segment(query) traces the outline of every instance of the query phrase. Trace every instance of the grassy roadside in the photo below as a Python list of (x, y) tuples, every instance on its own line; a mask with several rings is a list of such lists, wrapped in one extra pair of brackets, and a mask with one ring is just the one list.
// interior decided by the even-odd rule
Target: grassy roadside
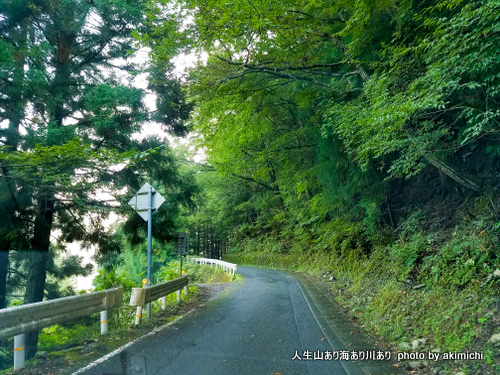
[(406, 263), (396, 259), (390, 263), (380, 261), (387, 258), (387, 249), (375, 249), (369, 257), (352, 252), (347, 256), (314, 251), (300, 251), (284, 253), (264, 250), (259, 251), (245, 251), (228, 254), (224, 260), (244, 265), (248, 265), (303, 272), (318, 279), (329, 280), (330, 289), (336, 301), (349, 310), (350, 314), (365, 330), (389, 343), (393, 348), (410, 353), (431, 351), (454, 352), (478, 351), (483, 353), (484, 360), (442, 360), (432, 363), (424, 361), (408, 361), (407, 370), (423, 374), (495, 374), (500, 373), (500, 349), (489, 339), (500, 330), (500, 300), (498, 296), (498, 281), (479, 278), (458, 287), (451, 287), (443, 283), (434, 283), (422, 272), (417, 281), (409, 277), (402, 280), (398, 278), (397, 269)]
[[(175, 292), (167, 297), (167, 306), (165, 311), (161, 311), (161, 305), (159, 301), (152, 302), (152, 319), (143, 319), (137, 328), (134, 324), (135, 308), (126, 306), (110, 313), (109, 332), (105, 335), (100, 336), (99, 319), (99, 314), (94, 314), (89, 317), (72, 322), (71, 325), (57, 325), (45, 328), (40, 335), (39, 346), (37, 357), (28, 361), (25, 368), (15, 371), (11, 368), (0, 372), (1, 375), (27, 375), (70, 374), (99, 358), (128, 343), (133, 341), (150, 332), (197, 308), (220, 291), (234, 279), (229, 275), (214, 267), (189, 265), (187, 269), (190, 276), (190, 285), (188, 294), (182, 297), (182, 302), (177, 304)], [(193, 286), (194, 282), (201, 286)]]

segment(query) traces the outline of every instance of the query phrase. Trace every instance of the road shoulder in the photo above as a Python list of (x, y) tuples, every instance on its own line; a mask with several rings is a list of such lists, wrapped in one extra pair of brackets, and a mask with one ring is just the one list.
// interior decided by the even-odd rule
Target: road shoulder
[(386, 353), (391, 353), (391, 360), (360, 360), (354, 361), (357, 365), (365, 374), (378, 375), (400, 375), (405, 373), (394, 360), (395, 353), (388, 344), (374, 338), (369, 335), (348, 313), (348, 309), (344, 308), (336, 302), (330, 284), (322, 280), (306, 274), (296, 272), (292, 274), (298, 281), (304, 293), (305, 298), (310, 304), (313, 313), (316, 317), (319, 324), (325, 328), (325, 334), (330, 334), (336, 337), (350, 353), (369, 352), (382, 352), (386, 358)]

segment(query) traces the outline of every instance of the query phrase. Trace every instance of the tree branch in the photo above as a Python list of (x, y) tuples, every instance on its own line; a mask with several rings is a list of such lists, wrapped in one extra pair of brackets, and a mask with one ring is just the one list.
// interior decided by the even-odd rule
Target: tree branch
[(256, 180), (252, 178), (238, 175), (234, 173), (231, 173), (232, 176), (248, 181), (255, 183), (264, 187), (274, 192), (275, 190), (274, 188), (268, 185)]
[(318, 20), (322, 22), (327, 22), (329, 23), (334, 22), (338, 22), (345, 23), (345, 20), (344, 20), (340, 18), (329, 18), (331, 19), (318, 18), (310, 14), (303, 12), (294, 10), (290, 10), (285, 13), (295, 13), (303, 15), (313, 19)]
[(17, 274), (23, 278), (27, 279), (27, 275), (24, 274), (15, 269), (9, 267), (8, 270), (9, 273), (13, 273)]
[(475, 183), (466, 177), (462, 176), (447, 164), (435, 158), (429, 153), (425, 153), (423, 156), (426, 160), (434, 166), (444, 174), (446, 175), (462, 186), (468, 189), (476, 192), (480, 192), (481, 190)]
[(252, 64), (236, 62), (228, 60), (218, 55), (216, 57), (222, 61), (226, 62), (230, 65), (238, 66), (256, 70), (261, 69), (267, 69), (275, 71), (303, 70), (309, 70), (323, 68), (330, 68), (342, 66), (346, 63), (344, 61), (328, 64), (317, 64), (308, 66), (298, 67), (274, 68), (266, 66), (261, 66)]

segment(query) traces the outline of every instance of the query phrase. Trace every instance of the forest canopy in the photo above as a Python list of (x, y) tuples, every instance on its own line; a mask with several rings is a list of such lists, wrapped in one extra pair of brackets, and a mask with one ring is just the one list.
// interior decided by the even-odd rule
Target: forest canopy
[[(192, 251), (209, 257), (231, 256), (273, 266), (276, 259), (293, 269), (301, 263), (305, 267), (331, 268), (345, 274), (347, 285), (356, 289), (369, 271), (380, 276), (381, 289), (410, 283), (470, 293), (499, 266), (500, 226), (500, 58), (500, 3), (496, 0), (383, 0), (295, 1), (245, 0), (0, 0), (0, 297), (0, 308), (5, 307), (21, 292), (24, 304), (63, 294), (46, 286), (47, 275), (84, 274), (90, 270), (73, 257), (68, 268), (54, 261), (66, 243), (81, 241), (86, 246), (97, 245), (100, 273), (111, 272), (119, 260), (134, 266), (145, 238), (142, 221), (124, 204), (147, 179), (167, 198), (166, 210), (155, 217), (158, 228), (154, 234), (164, 261), (177, 230), (190, 230)], [(163, 131), (173, 136), (189, 136), (207, 158), (194, 164), (183, 150), (174, 150), (165, 138), (138, 136), (153, 122), (161, 124)], [(181, 79), (174, 75), (173, 59), (182, 54), (200, 57)], [(129, 218), (112, 234), (101, 223), (114, 210)], [(139, 63), (134, 58), (141, 47), (148, 48), (150, 60)], [(113, 197), (113, 203), (97, 199), (96, 194), (105, 188)], [(132, 81), (144, 73), (148, 88), (137, 88)], [(146, 107), (145, 96), (156, 94), (156, 109)], [(446, 341), (436, 329), (436, 340)]]

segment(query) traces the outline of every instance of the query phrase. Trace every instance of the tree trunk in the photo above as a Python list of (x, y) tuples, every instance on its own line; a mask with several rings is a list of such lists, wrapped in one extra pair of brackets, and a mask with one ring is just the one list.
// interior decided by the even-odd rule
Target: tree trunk
[[(194, 246), (195, 240), (195, 231), (193, 227), (190, 227), (188, 230), (189, 236), (188, 241), (189, 247), (188, 245), (188, 249), (189, 251), (192, 247), (193, 249), (196, 247)], [(192, 251), (194, 252), (194, 250)]]
[(196, 249), (196, 253), (199, 257), (200, 253), (200, 226), (198, 226), (196, 227), (197, 235)]
[[(27, 26), (23, 22), (18, 30), (12, 31), (11, 36), (19, 47), (14, 55), (15, 62), (15, 67), (13, 71), (13, 82), (14, 90), (7, 93), (10, 97), (9, 103), (6, 108), (7, 118), (9, 118), (9, 123), (5, 133), (5, 146), (11, 146), (6, 149), (6, 152), (14, 152), (18, 149), (20, 135), (19, 131), (22, 119), (24, 118), (25, 108), (24, 87), (25, 76), (24, 67), (26, 60), (24, 49), (26, 48), (27, 40)], [(17, 193), (17, 187), (15, 182), (7, 180), (2, 182), (1, 189), (5, 192), (0, 203), (3, 215), (8, 221), (2, 221), (2, 237), (0, 240), (0, 308), (7, 307), (6, 295), (7, 293), (7, 283), (9, 259), (9, 252), (11, 248), (11, 242), (5, 234), (17, 229), (13, 219), (15, 216), (16, 205), (14, 203)], [(1, 172), (5, 177), (9, 175), (8, 168), (4, 167)]]
[(209, 258), (209, 248), (208, 229), (208, 225), (205, 223), (203, 226), (204, 245), (204, 256), (205, 258)]
[[(42, 301), (44, 296), (47, 266), (49, 256), (50, 238), (53, 217), (54, 199), (52, 193), (42, 193), (38, 199), (38, 213), (35, 219), (34, 232), (32, 242), (32, 247), (29, 258), (30, 260), (24, 302), (25, 304)], [(27, 333), (25, 345), (27, 358), (32, 358), (36, 354), (38, 339), (38, 331)]]
[[(38, 200), (38, 211), (35, 220), (30, 261), (30, 267), (27, 280), (24, 303), (30, 303), (42, 301), (44, 296), (49, 248), (50, 248), (50, 237), (53, 223), (54, 207), (54, 193), (47, 191), (41, 191)], [(76, 45), (75, 34), (59, 29), (57, 40), (57, 51), (54, 57), (55, 75), (49, 90), (50, 95), (56, 102), (50, 117), (55, 123), (49, 124), (49, 128), (59, 129), (63, 127), (63, 123), (65, 116), (65, 104), (71, 99), (70, 88), (72, 84), (71, 75), (71, 66), (72, 48)], [(36, 354), (38, 339), (38, 332), (33, 332), (26, 335), (25, 345), (27, 357), (31, 358)], [(46, 142), (52, 145), (66, 141), (63, 139), (47, 139)], [(60, 16), (57, 12), (51, 15), (54, 22)]]
[(210, 259), (214, 259), (214, 235), (213, 226), (210, 225), (210, 255)]
[(9, 257), (9, 249), (1, 249), (0, 252), (0, 309), (7, 307), (6, 304), (6, 288), (8, 271)]
[(219, 239), (217, 235), (215, 237), (215, 255), (216, 259), (220, 259), (220, 254), (219, 243)]

